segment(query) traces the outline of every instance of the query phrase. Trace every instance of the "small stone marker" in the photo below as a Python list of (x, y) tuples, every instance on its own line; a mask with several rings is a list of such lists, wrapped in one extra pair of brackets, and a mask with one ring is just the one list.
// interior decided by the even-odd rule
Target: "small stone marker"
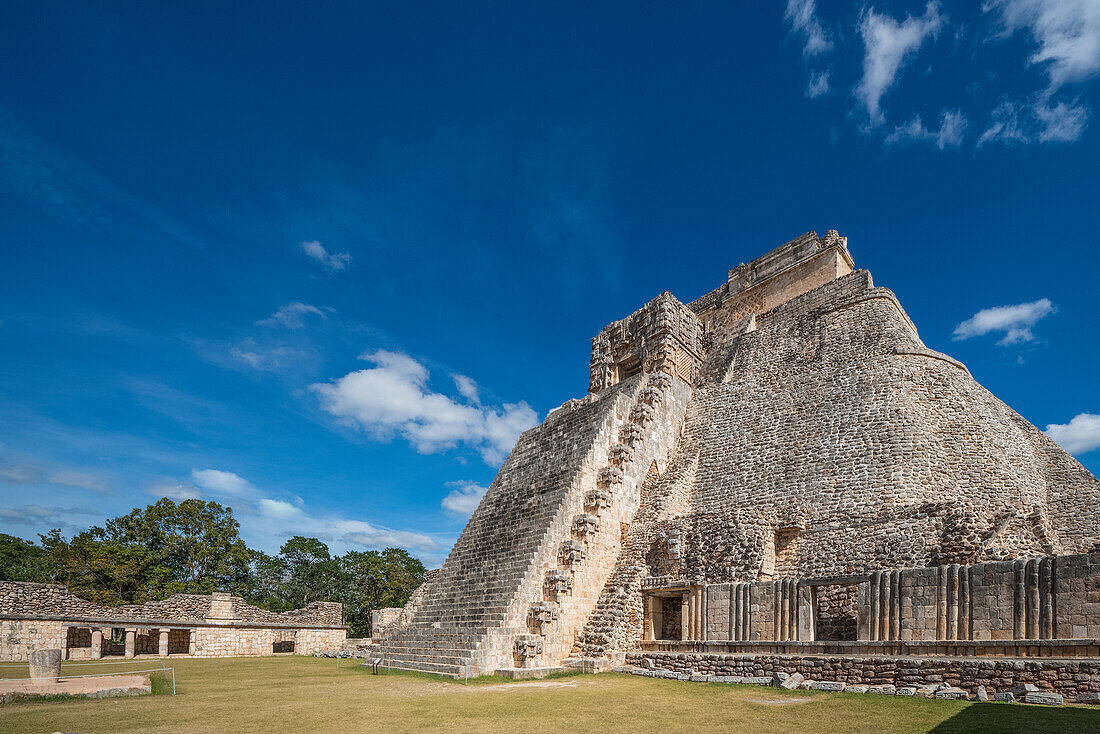
[(741, 683), (746, 684), (769, 686), (772, 682), (772, 678), (764, 676), (757, 676), (755, 677), (746, 677), (742, 678)]
[(844, 690), (845, 692), (860, 693), (867, 693), (870, 687), (866, 685), (852, 685), (850, 686), (846, 686)]
[(882, 685), (875, 685), (868, 687), (868, 693), (883, 695), (895, 695), (897, 690), (895, 686), (891, 684), (884, 684)]
[(1038, 692), (1040, 689), (1035, 685), (1030, 683), (1026, 683), (1009, 689), (1018, 697), (1030, 692)]
[(693, 673), (689, 676), (689, 680), (693, 682), (709, 682), (711, 676), (704, 674)]
[(969, 700), (969, 692), (960, 688), (947, 687), (936, 691), (935, 698), (939, 699), (958, 700)]
[(908, 697), (912, 697), (916, 695), (917, 688), (912, 687), (902, 687), (896, 689), (895, 695), (899, 696)]
[(815, 681), (812, 686), (813, 690), (834, 691), (844, 691), (847, 685), (838, 681)]
[(37, 682), (57, 682), (60, 676), (62, 653), (61, 649), (39, 649), (31, 652), (29, 656), (29, 677)]
[(1063, 696), (1059, 694), (1051, 692), (1033, 691), (1027, 693), (1024, 698), (1025, 703), (1033, 704), (1056, 705), (1063, 705)]
[(1011, 692), (1007, 691), (1005, 692), (1001, 692), (995, 693), (993, 697), (995, 701), (1008, 702), (1013, 702), (1016, 700), (1016, 696)]
[(711, 676), (710, 682), (723, 683), (741, 683), (743, 679), (741, 676)]
[(1077, 698), (1078, 703), (1096, 704), (1100, 704), (1100, 692), (1091, 692), (1089, 693), (1080, 694)]
[(981, 702), (989, 701), (990, 698), (986, 689), (984, 686), (978, 686), (976, 693), (976, 699)]

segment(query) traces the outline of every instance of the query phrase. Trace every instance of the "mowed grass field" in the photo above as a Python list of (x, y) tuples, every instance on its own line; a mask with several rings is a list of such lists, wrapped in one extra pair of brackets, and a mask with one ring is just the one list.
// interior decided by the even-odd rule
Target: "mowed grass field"
[(733, 732), (744, 734), (846, 732), (861, 734), (935, 732), (1100, 733), (1100, 708), (1068, 707), (1059, 708), (914, 699), (861, 694), (794, 692), (754, 686), (688, 683), (615, 674), (579, 675), (532, 682), (508, 682), (493, 678), (476, 679), (468, 684), (423, 675), (395, 673), (375, 676), (352, 661), (299, 657), (271, 657), (210, 660), (174, 660), (179, 694), (115, 699), (19, 702), (0, 706), (0, 731), (5, 734), (63, 732), (99, 733), (136, 732), (256, 733), (311, 732), (394, 732), (417, 731), (526, 733), (530, 732)]

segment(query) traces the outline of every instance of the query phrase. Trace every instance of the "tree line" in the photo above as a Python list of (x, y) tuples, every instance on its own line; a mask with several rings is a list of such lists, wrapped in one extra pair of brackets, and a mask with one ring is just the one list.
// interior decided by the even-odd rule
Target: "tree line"
[(65, 539), (58, 528), (39, 536), (39, 543), (0, 533), (0, 580), (65, 584), (76, 596), (107, 607), (160, 600), (177, 593), (209, 594), (214, 591), (229, 591), (256, 606), (280, 613), (316, 601), (342, 602), (349, 637), (369, 637), (372, 609), (403, 606), (423, 578), (425, 567), (405, 550), (391, 547), (380, 551), (350, 551), (334, 557), (326, 544), (315, 538), (295, 536), (285, 542), (276, 556), (246, 546), (231, 508), (211, 501), (189, 499), (178, 502), (165, 498)]

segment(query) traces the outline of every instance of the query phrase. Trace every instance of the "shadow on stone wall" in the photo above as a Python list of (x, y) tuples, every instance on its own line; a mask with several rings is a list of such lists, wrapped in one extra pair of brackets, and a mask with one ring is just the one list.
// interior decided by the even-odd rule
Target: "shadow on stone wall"
[(986, 732), (1000, 734), (1100, 734), (1100, 708), (1058, 708), (999, 703), (974, 703), (947, 720), (930, 730), (930, 734), (980, 734)]

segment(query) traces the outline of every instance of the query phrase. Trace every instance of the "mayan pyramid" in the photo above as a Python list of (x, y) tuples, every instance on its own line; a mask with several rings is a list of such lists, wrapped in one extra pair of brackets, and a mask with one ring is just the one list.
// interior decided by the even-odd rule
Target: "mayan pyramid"
[(454, 675), (499, 671), (523, 665), (553, 666), (578, 658), (607, 658), (638, 647), (642, 637), (646, 585), (674, 578), (707, 585), (837, 575), (1100, 551), (1100, 482), (1054, 442), (978, 384), (960, 361), (926, 347), (895, 295), (853, 265), (845, 238), (830, 230), (823, 238), (810, 232), (728, 273), (725, 284), (685, 305), (667, 291), (593, 337), (589, 393), (552, 411), (541, 425), (523, 433), (437, 575), (418, 590), (392, 626), (376, 632), (382, 655), (393, 665)]

